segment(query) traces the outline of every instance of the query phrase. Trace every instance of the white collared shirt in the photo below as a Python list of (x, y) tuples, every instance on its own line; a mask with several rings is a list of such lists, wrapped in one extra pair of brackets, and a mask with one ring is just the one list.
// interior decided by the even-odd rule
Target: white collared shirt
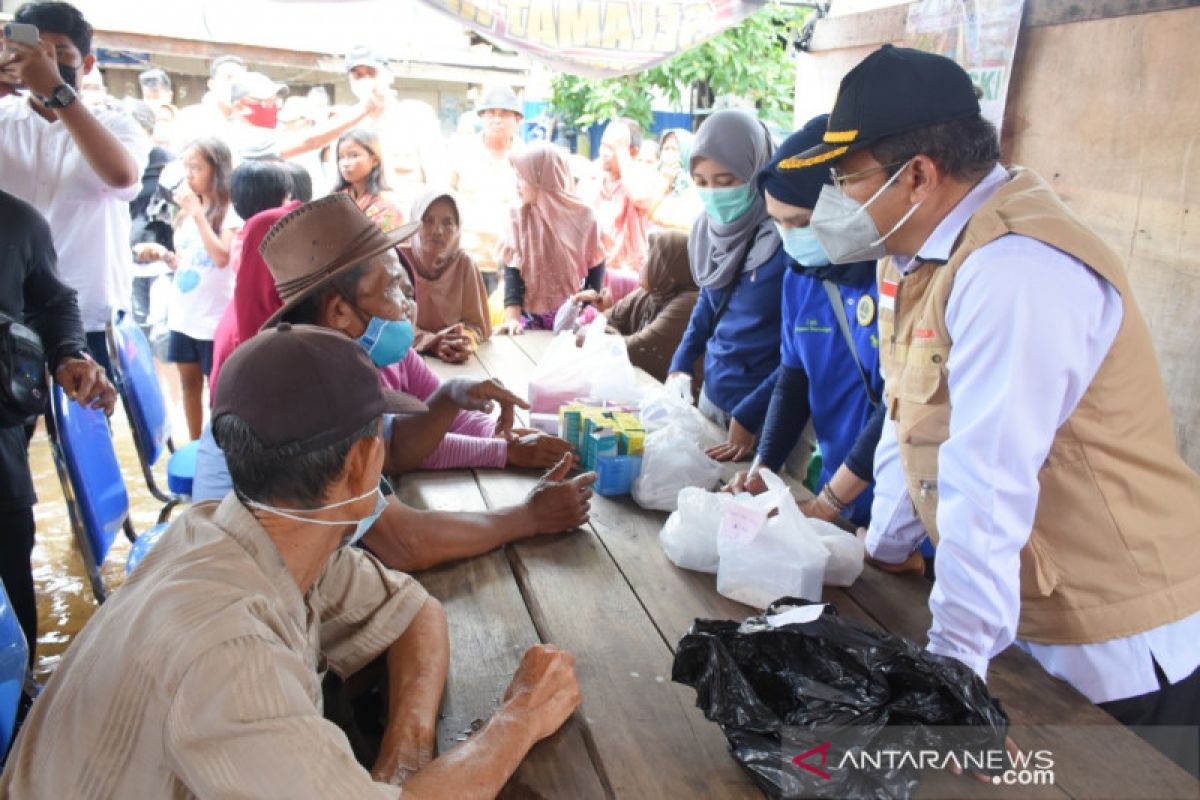
[[(140, 182), (121, 190), (108, 186), (94, 171), (61, 121), (49, 122), (36, 113), (25, 98), (11, 96), (0, 101), (0, 188), (32, 204), (48, 221), (58, 258), (58, 271), (64, 283), (76, 290), (86, 332), (102, 331), (114, 309), (129, 307), (132, 286), (131, 223), (129, 204), (140, 192)], [(150, 147), (149, 139), (135, 121), (123, 111), (103, 108), (92, 113), (125, 147), (136, 162), (139, 176), (146, 168)]]
[[(960, 660), (985, 677), (990, 660), (1014, 641), (1020, 612), (1019, 555), (1031, 532), (1039, 494), (1038, 474), (1058, 429), (1074, 411), (1114, 342), (1123, 317), (1122, 298), (1114, 287), (1072, 256), (1031, 238), (1009, 234), (978, 249), (966, 259), (957, 273), (946, 312), (947, 329), (954, 344), (947, 362), (951, 400), (950, 436), (939, 450), (937, 578), (929, 599), (933, 620), (927, 649)], [(1200, 663), (1200, 611), (1188, 618), (1128, 637), (1093, 644), (1057, 645), (1017, 642), (1049, 672), (1067, 681), (1094, 702), (1106, 702), (1158, 691), (1155, 660), (1172, 683), (1189, 676)], [(888, 419), (876, 455), (876, 488), (867, 548), (875, 558), (892, 563), (903, 560), (925, 535), (909, 499), (898, 457), (895, 424)], [(913, 259), (894, 257), (897, 268), (905, 273), (924, 260), (946, 260), (967, 221), (1010, 177), (997, 165), (941, 222)]]

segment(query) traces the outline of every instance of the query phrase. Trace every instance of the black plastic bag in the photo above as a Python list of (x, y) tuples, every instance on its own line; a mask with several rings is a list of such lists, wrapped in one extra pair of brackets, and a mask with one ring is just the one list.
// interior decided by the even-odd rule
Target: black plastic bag
[(840, 618), (829, 605), (814, 622), (773, 627), (765, 619), (790, 607), (812, 605), (803, 599), (781, 598), (763, 614), (742, 621), (697, 620), (678, 645), (672, 678), (697, 690), (697, 706), (724, 731), (734, 758), (749, 772), (757, 785), (773, 797), (908, 798), (918, 785), (919, 771), (911, 761), (893, 760), (861, 769), (838, 767), (853, 753), (1002, 751), (1008, 727), (1007, 716), (975, 673), (955, 660), (936, 656), (895, 635), (858, 627)]

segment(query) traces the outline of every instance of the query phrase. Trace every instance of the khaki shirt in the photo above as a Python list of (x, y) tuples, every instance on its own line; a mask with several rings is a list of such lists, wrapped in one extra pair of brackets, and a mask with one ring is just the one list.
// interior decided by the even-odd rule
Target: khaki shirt
[(462, 239), (461, 245), (471, 256), (481, 271), (495, 271), (497, 267), (497, 246), (512, 226), (512, 210), (520, 206), (516, 172), (507, 156), (496, 160), (477, 137), (459, 144), (452, 152), (452, 170), (450, 185), (455, 192), (460, 205)]
[(270, 538), (232, 493), (223, 501), (198, 504), (179, 518), (121, 588), (104, 604), (75, 639), (26, 720), (0, 783), (0, 797), (31, 798), (355, 798), (399, 796), (400, 789), (372, 782), (369, 772), (357, 763), (342, 731), (322, 716), (321, 674), (327, 669), (347, 677), (381, 653), (402, 634), (427, 598), (425, 590), (408, 576), (389, 570), (363, 551), (344, 547), (333, 555), (319, 581), (303, 596)]

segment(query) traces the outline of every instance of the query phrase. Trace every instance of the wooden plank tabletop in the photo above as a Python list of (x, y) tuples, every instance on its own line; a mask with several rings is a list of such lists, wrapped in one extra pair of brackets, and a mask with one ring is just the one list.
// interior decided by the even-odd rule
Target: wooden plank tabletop
[[(667, 514), (640, 508), (629, 497), (594, 497), (590, 525), (572, 533), (523, 541), (487, 555), (420, 573), (419, 578), (447, 607), (452, 638), (452, 666), (438, 736), (443, 750), (462, 738), (474, 721), (492, 714), (524, 648), (537, 641), (551, 642), (575, 653), (584, 700), (581, 708), (559, 734), (535, 748), (504, 793), (511, 797), (762, 797), (729, 754), (721, 731), (696, 709), (693, 690), (669, 681), (676, 644), (696, 618), (743, 618), (756, 612), (716, 593), (715, 576), (678, 569), (667, 560), (657, 539)], [(993, 661), (988, 684), (1010, 715), (1014, 739), (1023, 750), (1050, 749), (1055, 755), (1054, 786), (997, 787), (942, 773), (924, 773), (918, 797), (1200, 798), (1200, 784), (1066, 684), (1048, 675), (1034, 660), (1014, 646)], [(894, 576), (869, 567), (849, 589), (826, 587), (825, 596), (846, 619), (924, 643), (930, 622), (928, 599), (930, 584), (916, 576)], [(478, 470), (419, 474), (405, 477), (398, 490), (404, 500), (418, 507), (479, 509), (519, 503), (538, 477), (533, 472)], [(492, 376), (524, 396), (533, 367), (552, 339), (546, 332), (486, 341), (465, 365), (449, 365), (426, 359), (440, 378)]]

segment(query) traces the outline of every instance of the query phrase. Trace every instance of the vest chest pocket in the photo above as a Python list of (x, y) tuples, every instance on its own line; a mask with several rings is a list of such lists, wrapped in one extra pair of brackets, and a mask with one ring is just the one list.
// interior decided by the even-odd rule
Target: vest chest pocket
[(900, 399), (906, 403), (931, 404), (948, 404), (948, 384), (946, 366), (948, 351), (947, 347), (909, 346), (898, 393)]
[[(896, 413), (899, 441), (904, 444), (917, 446), (924, 445), (939, 446), (947, 437), (950, 412), (947, 375), (945, 368), (946, 348), (915, 347), (910, 349), (899, 383)], [(932, 466), (927, 470), (914, 463), (912, 467), (919, 473), (931, 472), (936, 476), (936, 468)], [(936, 451), (932, 457), (936, 460)]]

